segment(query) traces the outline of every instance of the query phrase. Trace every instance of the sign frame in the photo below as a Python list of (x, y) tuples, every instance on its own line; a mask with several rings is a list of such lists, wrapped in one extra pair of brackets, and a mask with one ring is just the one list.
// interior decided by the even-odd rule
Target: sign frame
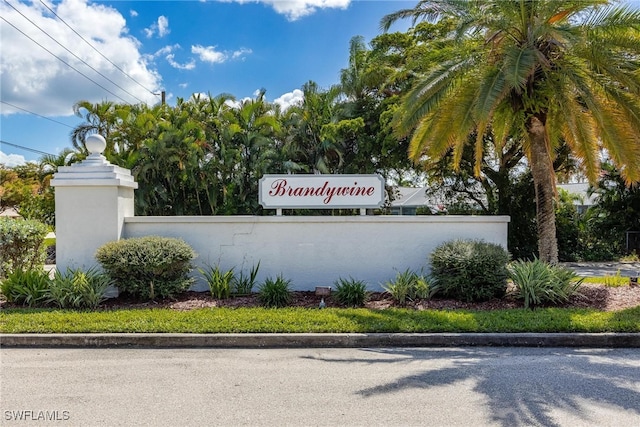
[(385, 198), (385, 179), (379, 174), (265, 174), (259, 181), (259, 203), (266, 209), (355, 209), (378, 208), (384, 204)]

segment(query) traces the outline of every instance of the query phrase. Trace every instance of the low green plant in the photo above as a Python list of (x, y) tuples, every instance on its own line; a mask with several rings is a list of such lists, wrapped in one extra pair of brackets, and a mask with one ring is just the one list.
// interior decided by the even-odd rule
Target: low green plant
[(13, 271), (4, 279), (0, 285), (0, 290), (8, 302), (29, 306), (29, 307), (40, 306), (46, 303), (51, 283), (49, 273), (41, 269), (17, 270)]
[(383, 287), (399, 305), (404, 306), (408, 300), (413, 301), (420, 299), (430, 299), (436, 289), (430, 285), (430, 279), (409, 269), (402, 272), (398, 272), (394, 280), (386, 282)]
[(233, 279), (232, 282), (232, 294), (237, 295), (247, 295), (251, 294), (256, 283), (258, 273), (260, 266), (260, 261), (255, 266), (254, 264), (247, 275), (242, 269)]
[(435, 286), (435, 280), (423, 275), (419, 275), (414, 273), (415, 277), (413, 281), (413, 285), (410, 290), (409, 294), (409, 298), (413, 300), (422, 299), (430, 299), (434, 294), (437, 290), (437, 286)]
[(188, 275), (192, 268), (191, 262), (197, 255), (187, 243), (180, 239), (152, 236), (133, 238), (110, 242), (100, 247), (96, 253), (96, 258), (106, 273), (114, 280), (115, 284), (121, 292), (143, 300), (151, 300), (157, 298), (167, 298), (187, 290), (193, 280)]
[(105, 294), (107, 289), (112, 283), (111, 279), (106, 275), (93, 268), (86, 271), (79, 269), (68, 268), (65, 272), (56, 271), (49, 290), (47, 302), (61, 308), (95, 309), (106, 299)]
[(578, 279), (574, 271), (568, 268), (560, 266), (548, 264), (537, 259), (531, 261), (518, 261), (511, 263), (508, 267), (509, 276), (512, 281), (515, 288), (512, 295), (517, 299), (523, 300), (525, 308), (533, 308), (545, 304), (551, 304), (556, 305), (568, 301), (570, 297), (577, 293), (579, 287), (582, 283), (584, 279)]
[(620, 270), (617, 270), (616, 274), (612, 276), (607, 275), (603, 279), (604, 285), (608, 287), (617, 287), (627, 285), (629, 282), (629, 278), (625, 277), (622, 277), (621, 274)]
[(430, 257), (431, 271), (432, 276), (437, 282), (438, 293), (443, 296), (468, 302), (483, 301), (502, 297), (506, 294), (507, 286), (507, 273), (506, 266), (510, 258), (509, 254), (502, 246), (478, 240), (452, 240), (439, 245), (432, 253)]
[(335, 298), (342, 305), (350, 307), (360, 307), (364, 305), (368, 297), (367, 284), (363, 281), (354, 279), (350, 277), (349, 279), (339, 278), (335, 283)]
[(234, 281), (234, 267), (226, 271), (222, 270), (219, 266), (212, 267), (208, 265), (207, 269), (198, 269), (208, 283), (209, 289), (212, 297), (219, 299), (228, 299), (231, 295), (232, 282)]
[(634, 252), (623, 256), (620, 259), (620, 261), (625, 262), (640, 262), (640, 253), (638, 253)]
[(8, 218), (0, 218), (0, 279), (15, 271), (27, 271), (36, 269), (43, 265), (46, 257), (44, 240), (48, 232), (47, 226), (40, 222), (32, 220), (16, 220)]
[(266, 278), (263, 284), (259, 287), (258, 298), (259, 301), (263, 306), (273, 308), (285, 307), (290, 303), (291, 299), (290, 280), (284, 279), (280, 274), (274, 279), (270, 277)]

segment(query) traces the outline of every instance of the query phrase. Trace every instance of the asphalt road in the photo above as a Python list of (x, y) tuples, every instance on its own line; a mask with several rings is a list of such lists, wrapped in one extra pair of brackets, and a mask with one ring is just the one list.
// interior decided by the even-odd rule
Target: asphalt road
[(47, 349), (0, 349), (0, 426), (14, 426), (376, 426), (640, 426), (640, 349), (473, 348), (364, 349)]
[(640, 276), (640, 262), (574, 262), (572, 263), (561, 263), (561, 264), (573, 269), (578, 276), (591, 277), (599, 277), (614, 276), (618, 274), (623, 277), (636, 277)]

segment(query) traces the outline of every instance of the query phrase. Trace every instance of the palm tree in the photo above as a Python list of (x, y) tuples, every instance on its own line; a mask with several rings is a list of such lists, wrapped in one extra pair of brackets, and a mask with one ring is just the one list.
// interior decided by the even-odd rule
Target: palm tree
[(332, 173), (343, 164), (342, 148), (339, 143), (327, 137), (325, 130), (327, 125), (337, 122), (336, 106), (340, 90), (337, 86), (326, 90), (321, 90), (315, 82), (309, 81), (303, 85), (302, 89), (304, 96), (302, 104), (289, 108), (284, 115), (283, 120), (287, 129), (287, 134), (284, 149), (298, 170), (311, 171), (315, 173)]
[(498, 145), (510, 137), (520, 137), (532, 172), (536, 196), (539, 258), (554, 264), (558, 259), (554, 206), (555, 178), (552, 165), (554, 149), (564, 140), (580, 163), (590, 181), (595, 181), (600, 170), (600, 148), (605, 149), (622, 172), (628, 183), (640, 181), (640, 12), (625, 6), (611, 6), (607, 0), (558, 1), (554, 0), (489, 0), (485, 1), (423, 0), (414, 8), (393, 13), (383, 18), (381, 24), (386, 30), (397, 19), (409, 17), (434, 21), (444, 18), (454, 19), (455, 30), (438, 42), (457, 47), (448, 61), (441, 63), (423, 76), (406, 95), (395, 124), (400, 136), (412, 133), (409, 154), (414, 161), (424, 157), (437, 158), (452, 150), (455, 162), (459, 162), (469, 134), (475, 131), (477, 138), (474, 144), (477, 169), (483, 156), (483, 136), (492, 129)]
[(85, 99), (74, 104), (73, 109), (75, 116), (82, 118), (86, 121), (75, 127), (70, 134), (73, 147), (88, 155), (88, 153), (84, 144), (86, 137), (92, 134), (97, 133), (103, 136), (107, 141), (107, 147), (105, 152), (109, 152), (113, 151), (113, 143), (110, 137), (111, 132), (116, 126), (118, 119), (117, 111), (119, 106), (113, 102), (107, 101), (93, 104)]

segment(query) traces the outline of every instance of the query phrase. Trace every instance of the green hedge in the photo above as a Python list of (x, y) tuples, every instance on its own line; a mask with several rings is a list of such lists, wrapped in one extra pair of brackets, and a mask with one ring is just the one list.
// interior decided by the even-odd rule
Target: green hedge
[(104, 270), (112, 279), (121, 292), (143, 300), (170, 297), (188, 289), (193, 280), (187, 276), (192, 269), (191, 262), (197, 255), (184, 240), (155, 236), (134, 238), (110, 242), (99, 248), (96, 253), (96, 258)]
[(46, 255), (44, 240), (49, 230), (46, 225), (37, 221), (4, 218), (0, 218), (0, 279), (6, 277), (11, 273), (17, 270), (30, 270), (43, 265), (45, 261)]
[(500, 245), (489, 243), (479, 240), (453, 240), (442, 244), (435, 249), (431, 255), (432, 276), (437, 282), (437, 291), (439, 295), (469, 302), (483, 301), (502, 297), (506, 294), (508, 273), (506, 267), (510, 257), (508, 252)]

